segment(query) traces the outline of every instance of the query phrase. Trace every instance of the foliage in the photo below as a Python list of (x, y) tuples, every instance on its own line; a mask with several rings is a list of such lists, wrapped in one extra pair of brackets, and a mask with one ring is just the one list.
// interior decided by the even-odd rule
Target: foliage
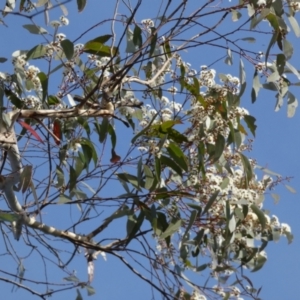
[[(14, 71), (0, 73), (0, 97), (2, 112), (0, 132), (2, 159), (0, 188), (7, 202), (1, 204), (0, 223), (7, 254), (18, 264), (18, 274), (8, 272), (5, 280), (42, 298), (69, 289), (77, 289), (76, 299), (82, 299), (80, 288), (85, 288), (89, 296), (93, 294), (94, 261), (100, 253), (105, 258), (115, 257), (166, 299), (207, 299), (211, 297), (223, 299), (259, 298), (260, 289), (254, 287), (246, 272), (260, 270), (267, 259), (265, 250), (268, 243), (284, 236), (291, 242), (293, 237), (289, 225), (280, 222), (263, 207), (265, 193), (288, 179), (259, 167), (254, 159), (248, 156), (257, 129), (254, 116), (241, 106), (241, 97), (247, 93), (245, 62), (252, 64), (254, 71), (251, 99), (255, 103), (261, 88), (276, 92), (276, 111), (287, 100), (288, 116), (293, 117), (298, 102), (291, 90), (293, 76), (300, 77), (296, 68), (289, 62), (294, 51), (288, 39), (288, 21), (296, 36), (300, 36), (300, 31), (295, 15), (299, 8), (298, 2), (251, 0), (234, 3), (224, 1), (215, 7), (212, 0), (196, 6), (188, 1), (163, 2), (156, 19), (138, 19), (143, 7), (142, 1), (116, 3), (115, 15), (110, 19), (100, 21), (82, 33), (73, 41), (61, 32), (68, 23), (67, 7), (76, 4), (79, 12), (96, 3), (80, 0), (54, 5), (49, 1), (19, 1), (9, 0), (2, 11), (3, 17), (24, 17), (30, 23), (22, 25), (27, 34), (40, 35), (40, 42), (24, 50), (14, 51), (12, 60)], [(225, 54), (222, 61), (231, 66), (238, 57), (238, 77), (218, 72), (205, 64), (199, 70), (186, 61), (188, 51), (201, 51), (202, 47), (209, 49), (220, 48)], [(42, 260), (46, 275), (53, 268), (65, 281), (64, 285), (59, 284), (57, 274), (40, 281), (26, 276), (26, 260), (19, 244), (31, 251), (30, 255)], [(86, 256), (88, 273), (86, 282), (68, 269), (81, 257), (76, 254), (83, 248)], [(254, 43), (261, 33), (268, 37), (269, 43), (264, 54), (245, 42)], [(216, 284), (199, 283), (197, 273), (213, 278)], [(111, 30), (99, 36), (94, 29), (109, 22)], [(42, 12), (46, 16), (47, 30), (34, 22)], [(51, 20), (51, 13), (60, 9), (63, 15), (59, 20)], [(225, 31), (223, 25), (231, 21), (231, 27)], [(191, 270), (196, 274), (188, 279)], [(93, 36), (87, 40), (87, 32)]]

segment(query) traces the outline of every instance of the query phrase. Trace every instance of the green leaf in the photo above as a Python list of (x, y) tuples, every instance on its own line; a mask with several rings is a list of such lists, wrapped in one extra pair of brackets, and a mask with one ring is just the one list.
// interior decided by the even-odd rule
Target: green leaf
[(139, 47), (140, 49), (141, 47), (143, 42), (142, 41), (142, 31), (139, 26), (135, 25), (135, 26), (133, 34), (133, 41), (134, 45)]
[(24, 194), (29, 187), (31, 183), (32, 173), (32, 166), (30, 165), (26, 165), (23, 169), (23, 170), (20, 176), (20, 183), (22, 188), (21, 189), (22, 193)]
[(115, 219), (122, 218), (120, 217), (128, 216), (132, 214), (132, 212), (127, 206), (123, 206), (125, 207), (122, 207), (122, 209), (119, 209), (116, 211), (110, 216), (104, 220), (105, 222), (114, 220)]
[(24, 108), (24, 102), (18, 97), (10, 90), (9, 89), (5, 89), (5, 94), (13, 105), (14, 105), (18, 108), (20, 109)]
[(5, 221), (9, 222), (13, 222), (19, 220), (19, 215), (11, 213), (1, 212), (0, 213), (0, 222), (5, 222)]
[(162, 155), (160, 159), (162, 165), (163, 164), (167, 166), (172, 169), (181, 176), (182, 176), (182, 170), (176, 162), (170, 158), (164, 155)]
[(67, 196), (63, 194), (61, 194), (59, 195), (58, 204), (62, 204), (67, 203), (72, 201), (72, 199)]
[(133, 175), (125, 173), (120, 173), (115, 175), (117, 176), (117, 177), (122, 180), (126, 182), (130, 183), (138, 190), (140, 190), (139, 183), (139, 181), (137, 177)]
[(0, 63), (3, 63), (7, 61), (7, 58), (3, 57), (0, 57)]
[(227, 51), (227, 57), (225, 59), (225, 63), (228, 65), (233, 65), (233, 59), (231, 49), (228, 48)]
[(204, 230), (205, 232), (204, 228), (201, 228), (200, 231), (199, 231), (194, 239), (195, 243), (196, 246), (200, 245), (201, 242), (204, 235)]
[(183, 237), (185, 237), (188, 233), (195, 221), (198, 215), (198, 211), (197, 210), (193, 210), (191, 213), (188, 226), (187, 226), (184, 234)]
[(258, 254), (258, 256), (255, 260), (255, 266), (251, 271), (251, 272), (255, 272), (261, 269), (267, 260), (267, 258), (265, 256)]
[(270, 41), (266, 51), (265, 57), (265, 61), (267, 64), (268, 57), (271, 49), (274, 45), (277, 40), (278, 42), (278, 39), (280, 35), (275, 31), (273, 34), (273, 35)]
[(255, 125), (256, 119), (257, 118), (253, 118), (255, 117), (249, 115), (245, 115), (244, 118), (245, 123), (246, 121), (247, 126), (255, 138), (255, 133), (257, 126)]
[(69, 189), (70, 193), (75, 187), (76, 189), (77, 179), (77, 175), (75, 170), (71, 165), (70, 167), (70, 174)]
[(63, 278), (64, 280), (74, 282), (80, 282), (80, 280), (74, 275), (73, 275)]
[(23, 29), (24, 28), (30, 32), (30, 33), (35, 34), (47, 34), (47, 31), (43, 28), (39, 26), (31, 24), (25, 24), (27, 25), (23, 25)]
[(41, 72), (40, 71), (37, 75), (37, 76), (40, 80), (42, 88), (42, 102), (44, 102), (46, 98), (48, 91), (48, 78), (45, 73)]
[(223, 153), (225, 146), (225, 139), (223, 135), (219, 134), (218, 135), (215, 144), (214, 152), (212, 157), (212, 161), (213, 163), (219, 160), (219, 159)]
[[(89, 296), (96, 294), (96, 293), (95, 289), (91, 286), (90, 285), (86, 285), (85, 287), (88, 293), (88, 297)], [(83, 1), (81, 0), (76, 0), (79, 1)]]
[(109, 40), (112, 36), (113, 35), (103, 35), (87, 42), (84, 46), (83, 50), (84, 52), (94, 54), (100, 56), (106, 56), (110, 57), (112, 52), (114, 56), (118, 52), (116, 47), (113, 47), (111, 52), (111, 47), (104, 45), (105, 42)]
[(287, 61), (288, 60), (292, 57), (294, 51), (293, 46), (288, 40), (284, 39), (283, 42), (283, 51)]
[(245, 37), (247, 38), (243, 38), (240, 40), (246, 41), (250, 43), (255, 43), (256, 41), (256, 39), (252, 37)]
[(206, 205), (202, 213), (202, 215), (206, 214), (216, 200), (218, 195), (220, 191), (215, 191), (217, 192), (214, 192), (206, 204)]
[(151, 33), (152, 37), (151, 39), (150, 48), (149, 57), (153, 57), (152, 56), (155, 50), (157, 42), (157, 35), (156, 28), (154, 27), (149, 28), (151, 29)]
[(241, 17), (242, 15), (239, 11), (235, 10), (231, 10), (232, 16), (232, 21), (234, 22), (238, 21)]
[(72, 42), (70, 40), (66, 39), (62, 41), (61, 40), (61, 44), (60, 42), (62, 48), (63, 48), (64, 53), (67, 59), (70, 60), (73, 58), (74, 54), (74, 46)]
[(154, 181), (154, 177), (152, 172), (150, 168), (146, 165), (144, 165), (145, 182), (145, 184), (144, 188), (149, 190), (152, 186)]
[(263, 212), (254, 204), (253, 204), (251, 205), (250, 206), (250, 207), (252, 210), (257, 216), (260, 223), (262, 227), (262, 229), (263, 231), (266, 225), (266, 218)]
[(133, 214), (128, 216), (127, 229), (127, 238), (126, 245), (128, 245), (130, 241), (134, 238), (136, 234), (139, 230), (145, 218), (145, 214), (144, 214), (143, 210), (141, 210), (139, 216), (137, 217)]
[(78, 12), (82, 12), (86, 5), (87, 1), (88, 0), (77, 0), (77, 4)]
[(286, 58), (284, 54), (278, 54), (276, 60), (276, 65), (279, 75), (282, 75), (284, 72), (284, 70), (286, 62)]
[(176, 223), (171, 222), (168, 226), (167, 228), (160, 236), (161, 239), (164, 239), (170, 236), (171, 237), (174, 233), (178, 231), (181, 225), (182, 221), (181, 219), (178, 220), (174, 222)]
[(137, 139), (145, 134), (149, 129), (154, 121), (158, 115), (158, 113), (156, 113), (153, 117), (151, 121), (149, 122), (148, 126), (147, 126), (132, 138), (131, 143), (134, 144)]
[(64, 186), (64, 174), (62, 169), (58, 166), (56, 168), (57, 182), (56, 187), (59, 188), (63, 186)]
[(184, 154), (180, 148), (175, 143), (171, 142), (167, 148), (167, 150), (170, 156), (183, 170), (187, 172), (188, 170), (187, 160)]
[[(239, 74), (240, 84), (243, 85), (246, 81), (246, 73), (244, 68), (244, 64), (242, 60), (243, 59), (240, 59), (239, 70)], [(240, 94), (241, 96), (241, 93)]]
[(288, 19), (294, 32), (296, 36), (296, 37), (300, 37), (300, 30), (299, 25), (296, 19), (291, 15), (287, 17), (289, 18)]
[(110, 124), (108, 124), (108, 132), (111, 137), (112, 148), (115, 149), (117, 137), (116, 136), (115, 131), (112, 125)]
[(55, 105), (60, 103), (61, 102), (59, 98), (53, 95), (49, 95), (51, 96), (48, 96), (48, 104), (51, 105)]
[(97, 153), (93, 144), (93, 143), (87, 140), (81, 140), (80, 143), (82, 147), (83, 152), (85, 159), (85, 160), (87, 163), (86, 167), (88, 171), (88, 165), (90, 162), (92, 158), (95, 166), (97, 165), (97, 161), (98, 157), (97, 158)]
[(26, 53), (26, 59), (27, 61), (33, 59), (43, 58), (47, 52), (46, 49), (46, 47), (42, 45), (38, 45), (34, 47)]
[(247, 157), (241, 153), (239, 153), (241, 160), (241, 161), (243, 165), (246, 178), (246, 186), (248, 187), (249, 182), (252, 178), (253, 174), (252, 172), (252, 168), (249, 161)]

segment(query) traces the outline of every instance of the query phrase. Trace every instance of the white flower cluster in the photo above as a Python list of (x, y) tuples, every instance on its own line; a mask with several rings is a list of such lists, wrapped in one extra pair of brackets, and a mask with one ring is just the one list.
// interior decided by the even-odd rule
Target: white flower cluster
[(65, 16), (61, 16), (59, 20), (55, 20), (50, 22), (50, 25), (55, 28), (62, 27), (60, 26), (65, 26), (69, 25), (69, 21)]

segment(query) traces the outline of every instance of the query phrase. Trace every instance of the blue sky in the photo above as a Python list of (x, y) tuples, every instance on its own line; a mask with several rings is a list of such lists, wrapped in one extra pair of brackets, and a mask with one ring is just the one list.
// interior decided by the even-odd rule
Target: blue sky
[[(289, 185), (297, 190), (296, 194), (291, 193), (283, 185), (279, 185), (274, 192), (280, 195), (280, 202), (275, 205), (271, 195), (266, 195), (264, 207), (279, 217), (281, 222), (287, 223), (291, 226), (295, 239), (291, 245), (287, 245), (287, 241), (283, 238), (277, 243), (269, 243), (267, 249), (268, 261), (261, 271), (249, 275), (257, 287), (262, 286), (261, 298), (267, 300), (296, 299), (298, 292), (300, 262), (298, 254), (300, 249), (299, 237), (300, 233), (299, 220), (300, 205), (299, 201), (300, 171), (300, 136), (299, 132), (300, 124), (299, 112), (292, 118), (287, 118), (286, 105), (282, 107), (280, 111), (275, 113), (274, 109), (276, 100), (274, 92), (261, 90), (255, 104), (251, 104), (250, 90), (254, 71), (253, 66), (245, 62), (248, 87), (242, 99), (242, 104), (257, 120), (257, 129), (253, 150), (250, 156), (256, 159), (259, 165), (263, 166), (283, 176), (293, 177)], [(97, 292), (95, 299), (147, 299), (151, 299), (151, 292), (149, 288), (112, 256), (108, 256), (106, 263), (100, 256), (96, 262), (96, 273), (93, 285)], [(21, 25), (30, 24), (30, 20), (19, 16), (9, 15), (4, 19), (8, 27), (1, 26), (2, 47), (0, 49), (0, 56), (9, 58), (8, 62), (0, 65), (0, 72), (11, 72), (12, 68), (10, 61), (11, 53), (16, 50), (28, 50), (37, 44), (43, 41), (41, 36), (29, 34)], [(76, 8), (76, 0), (67, 5), (69, 13), (70, 25), (60, 29), (71, 41), (75, 39), (90, 27), (103, 20), (108, 20), (113, 14), (115, 1), (89, 1), (86, 8), (82, 13), (78, 14)], [(198, 70), (200, 65), (209, 65), (225, 54), (226, 50), (207, 47), (192, 49), (182, 55)], [(161, 1), (157, 0), (149, 1), (145, 0), (136, 19), (155, 18)], [(21, 290), (11, 293), (11, 286), (0, 281), (0, 287), (6, 299), (33, 299), (30, 294)], [(226, 65), (221, 61), (211, 66), (221, 73), (230, 73), (238, 77), (238, 55), (234, 55), (234, 62), (233, 66)], [(109, 21), (106, 25), (96, 27), (78, 41), (83, 43), (94, 37), (110, 33)], [(300, 69), (298, 54), (300, 50), (299, 40), (292, 31), (288, 36), (288, 40), (294, 45), (294, 57), (291, 61), (297, 69)], [(269, 41), (269, 37), (263, 36), (257, 39), (256, 44), (246, 44), (245, 47), (253, 47), (254, 51), (265, 51)], [(78, 276), (84, 279), (86, 275), (86, 262), (82, 253), (82, 258), (77, 261), (76, 269)], [(118, 136), (118, 145), (129, 145), (130, 135), (129, 131), (123, 131)], [(35, 273), (38, 267), (34, 260), (30, 259), (26, 262), (26, 268), (30, 275)], [(58, 300), (63, 295), (71, 300), (76, 298), (75, 291), (52, 296)], [(227, 32), (234, 24), (227, 18), (222, 25), (221, 31)], [(63, 13), (57, 9), (50, 12), (50, 20), (58, 19)], [(34, 19), (37, 24), (50, 30), (44, 23), (43, 15), (39, 15)], [(293, 94), (297, 97), (299, 87), (292, 87)], [(51, 208), (48, 214), (44, 219), (51, 222)], [(64, 229), (64, 218), (56, 223)], [(197, 280), (204, 282), (207, 277), (200, 275)], [(196, 2), (191, 1), (191, 11), (196, 8)], [(0, 259), (1, 263), (5, 265), (12, 262)], [(271, 51), (279, 53), (276, 44)], [(16, 265), (12, 263), (11, 272), (15, 272)], [(296, 82), (297, 78), (291, 76), (292, 82)], [(252, 36), (248, 33), (239, 37)], [(208, 27), (213, 20), (208, 19)], [(59, 274), (50, 274), (55, 278)], [(119, 30), (124, 26), (119, 23)], [(6, 276), (0, 273), (0, 277)]]

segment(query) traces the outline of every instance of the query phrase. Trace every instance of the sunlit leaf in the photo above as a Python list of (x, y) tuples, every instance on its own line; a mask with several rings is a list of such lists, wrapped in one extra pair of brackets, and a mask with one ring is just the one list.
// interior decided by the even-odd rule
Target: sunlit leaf
[(41, 58), (43, 58), (47, 52), (47, 48), (45, 46), (41, 45), (38, 45), (36, 46), (27, 52), (26, 56), (26, 60), (36, 59)]
[(232, 16), (232, 21), (234, 22), (238, 21), (241, 17), (242, 15), (239, 11), (235, 10), (231, 10)]
[(289, 18), (288, 19), (294, 32), (296, 36), (296, 37), (300, 37), (300, 30), (299, 25), (296, 19), (291, 15), (287, 17)]
[(285, 184), (284, 186), (292, 193), (296, 193), (296, 190), (290, 186)]
[(25, 24), (27, 25), (23, 25), (23, 28), (27, 29), (30, 33), (35, 34), (47, 34), (47, 31), (43, 28), (39, 26), (32, 24)]
[(171, 236), (178, 231), (181, 225), (182, 221), (181, 219), (178, 220), (174, 222), (175, 223), (171, 222), (168, 227), (160, 236), (161, 239), (164, 239), (170, 236)]

